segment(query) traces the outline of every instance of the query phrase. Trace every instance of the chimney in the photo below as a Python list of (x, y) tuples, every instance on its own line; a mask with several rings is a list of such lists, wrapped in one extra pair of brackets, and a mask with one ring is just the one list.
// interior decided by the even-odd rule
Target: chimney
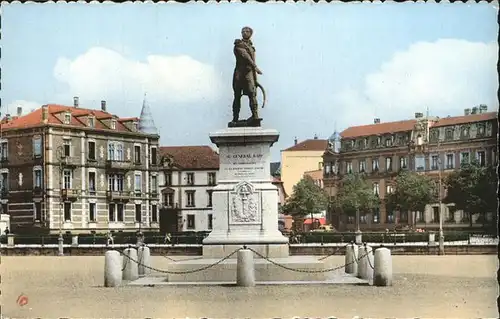
[(471, 109), (470, 108), (466, 108), (464, 111), (464, 115), (467, 116), (471, 114)]
[(483, 104), (479, 105), (480, 114), (481, 113), (486, 113), (488, 108), (487, 105)]
[(75, 108), (79, 107), (79, 97), (76, 96), (72, 99), (74, 99), (74, 107), (77, 107)]
[(478, 107), (473, 107), (472, 110), (471, 114), (478, 114)]
[(415, 119), (422, 118), (423, 118), (423, 113), (419, 112), (416, 112), (415, 115)]
[(374, 120), (374, 124), (379, 124), (380, 122), (380, 118), (375, 118)]
[(297, 137), (295, 137), (294, 140), (294, 145), (297, 145), (298, 143)]
[(103, 100), (101, 102), (101, 110), (105, 112), (106, 112), (106, 102), (107, 101)]
[(19, 106), (17, 108), (17, 116), (21, 116), (22, 114), (22, 108), (23, 107)]
[(42, 121), (43, 123), (47, 123), (48, 121), (48, 107), (49, 106), (46, 105), (42, 106)]

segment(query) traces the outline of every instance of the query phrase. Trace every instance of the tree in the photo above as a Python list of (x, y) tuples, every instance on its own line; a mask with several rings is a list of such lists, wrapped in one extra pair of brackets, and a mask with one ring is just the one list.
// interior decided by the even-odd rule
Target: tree
[(461, 168), (451, 173), (444, 181), (447, 192), (447, 194), (443, 201), (446, 203), (454, 203), (457, 210), (461, 210), (468, 214), (469, 223), (472, 228), (472, 215), (477, 214), (481, 214), (484, 226), (487, 212), (497, 212), (497, 192), (498, 178), (494, 166), (481, 166), (476, 160), (470, 163), (463, 163)]
[(360, 211), (369, 212), (380, 206), (380, 199), (373, 191), (372, 187), (366, 180), (363, 175), (357, 174), (348, 174), (341, 180), (337, 194), (332, 200), (331, 204), (333, 208), (342, 212), (348, 215), (356, 215), (356, 228), (359, 229), (359, 217)]
[[(386, 208), (388, 211), (411, 212), (415, 211), (424, 212), (427, 204), (435, 202), (438, 200), (438, 188), (434, 179), (428, 176), (414, 172), (406, 171), (401, 171), (395, 179), (395, 185), (393, 192), (385, 195), (386, 204)], [(413, 216), (414, 225), (416, 223), (416, 216)]]
[(314, 180), (309, 176), (304, 176), (293, 188), (293, 194), (289, 197), (287, 199), (285, 203), (282, 207), (282, 213), (296, 217), (302, 218), (311, 213), (311, 218), (314, 213), (320, 213), (326, 209), (328, 204), (328, 197), (326, 193), (322, 188), (315, 184)]

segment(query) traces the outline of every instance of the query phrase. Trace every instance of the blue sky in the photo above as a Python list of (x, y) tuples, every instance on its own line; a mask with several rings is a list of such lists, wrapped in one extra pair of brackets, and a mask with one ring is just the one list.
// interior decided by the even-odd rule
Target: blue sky
[[(406, 119), (428, 108), (433, 116), (461, 115), (464, 108), (487, 103), (490, 110), (497, 109), (497, 10), (492, 4), (368, 3), (293, 4), (202, 4), (87, 3), (2, 4), (2, 113), (15, 112), (15, 106), (23, 104), (25, 112), (46, 103), (72, 104), (72, 96), (79, 96), (82, 107), (99, 108), (101, 99), (107, 100), (109, 111), (123, 117), (139, 116), (144, 92), (160, 130), (162, 145), (195, 145), (210, 144), (208, 133), (226, 126), (231, 117), (233, 56), (232, 49), (233, 41), (240, 36), (240, 28), (246, 25), (253, 27), (258, 66), (265, 73), (258, 78), (268, 93), (268, 104), (261, 111), (263, 126), (277, 129), (281, 134), (279, 142), (273, 147), (273, 160), (279, 160), (279, 150), (291, 146), (295, 136), (300, 140), (314, 137), (327, 138), (336, 129), (341, 130), (352, 125), (370, 124), (376, 116), (383, 121)], [(242, 100), (242, 116), (248, 116), (247, 100)]]

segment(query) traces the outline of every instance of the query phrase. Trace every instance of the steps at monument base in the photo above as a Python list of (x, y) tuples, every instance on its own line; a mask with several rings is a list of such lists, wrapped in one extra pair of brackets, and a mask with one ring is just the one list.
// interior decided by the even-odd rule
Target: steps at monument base
[[(289, 268), (304, 270), (300, 272), (289, 270), (283, 268), (263, 259), (254, 259), (256, 281), (325, 281), (332, 275), (325, 272), (314, 272), (325, 269), (325, 264), (312, 256), (291, 256), (286, 258), (272, 258), (274, 262)], [(168, 282), (215, 282), (236, 281), (237, 261), (234, 259), (228, 259), (216, 265), (204, 270), (185, 274), (171, 274), (159, 273), (153, 274), (150, 276), (166, 276)], [(221, 260), (219, 259), (204, 259), (175, 262), (170, 262), (167, 270), (176, 272), (200, 269)]]

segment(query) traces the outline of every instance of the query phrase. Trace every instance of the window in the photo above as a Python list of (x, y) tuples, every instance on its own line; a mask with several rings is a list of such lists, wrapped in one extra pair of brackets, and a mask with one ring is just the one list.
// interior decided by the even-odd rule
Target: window
[(453, 169), (454, 167), (454, 154), (447, 154), (446, 157), (446, 168), (449, 169)]
[(379, 160), (378, 158), (374, 158), (373, 160), (372, 158), (372, 170), (374, 171), (378, 171), (379, 169)]
[(447, 130), (446, 128), (445, 135), (445, 139), (448, 140), (453, 140), (453, 137), (454, 133), (453, 129), (449, 128)]
[(480, 166), (485, 166), (486, 164), (485, 155), (485, 151), (478, 151), (477, 154), (477, 160)]
[(110, 125), (111, 129), (114, 129), (112, 130), (116, 129), (116, 120), (111, 120)]
[(415, 167), (416, 171), (424, 171), (425, 169), (425, 157), (422, 155), (419, 155), (415, 156)]
[(375, 208), (372, 214), (372, 223), (379, 223), (380, 221), (380, 212), (379, 208)]
[(141, 223), (142, 221), (142, 205), (140, 204), (135, 204), (135, 222), (137, 222)]
[(158, 176), (154, 175), (152, 176), (151, 177), (151, 193), (156, 194), (158, 191), (157, 177)]
[(94, 117), (89, 117), (88, 120), (88, 126), (90, 127), (94, 127), (95, 125), (95, 121)]
[(124, 204), (118, 203), (120, 204), (116, 204), (117, 210), (117, 221), (119, 222), (123, 222), (124, 220)]
[(165, 186), (172, 186), (172, 173), (170, 172), (166, 173), (165, 174)]
[(69, 113), (65, 113), (64, 118), (64, 124), (70, 124), (71, 120), (71, 114)]
[(392, 157), (386, 157), (385, 161), (386, 163), (386, 171), (392, 171)]
[(469, 152), (462, 152), (460, 155), (460, 161), (461, 165), (468, 163), (469, 163), (470, 159), (469, 156)]
[(71, 189), (72, 179), (72, 171), (70, 170), (64, 170), (63, 173), (63, 189)]
[(157, 149), (156, 147), (152, 147), (151, 150), (151, 163), (152, 165), (156, 165), (157, 163)]
[(141, 193), (142, 191), (142, 178), (141, 174), (135, 174), (134, 185), (134, 192), (137, 193)]
[(194, 185), (194, 173), (186, 173), (186, 184), (189, 185)]
[(431, 158), (431, 169), (434, 170), (438, 170), (439, 168), (439, 156), (437, 155), (433, 155)]
[(9, 184), (8, 173), (6, 172), (2, 172), (4, 173), (1, 173), (0, 183), (0, 187), (3, 193), (8, 191), (9, 189)]
[(187, 201), (186, 207), (195, 207), (195, 191), (186, 191)]
[(124, 157), (123, 144), (115, 142), (109, 142), (108, 145), (108, 160), (115, 161), (123, 161)]
[(64, 202), (64, 219), (66, 222), (70, 222), (71, 220), (72, 206), (71, 202)]
[(40, 169), (35, 169), (34, 172), (34, 188), (41, 188), (42, 186), (42, 170)]
[(212, 186), (216, 184), (216, 173), (213, 172), (209, 172), (208, 175), (208, 185)]
[(394, 212), (390, 211), (392, 212), (387, 212), (386, 219), (386, 223), (394, 223)]
[(88, 141), (88, 159), (92, 160), (96, 160), (96, 145), (94, 141)]
[(115, 160), (118, 161), (123, 161), (124, 159), (124, 152), (123, 145), (121, 144), (117, 144), (116, 147), (116, 155)]
[(400, 214), (400, 222), (404, 223), (408, 223), (408, 212), (406, 211), (401, 211)]
[(417, 136), (417, 140), (416, 144), (419, 146), (423, 144), (423, 139), (421, 134), (418, 134)]
[(390, 194), (394, 193), (394, 187), (391, 185), (386, 185), (386, 194)]
[(209, 230), (213, 229), (213, 216), (212, 214), (208, 214), (208, 228)]
[(117, 204), (111, 203), (109, 204), (108, 205), (108, 221), (110, 222), (114, 222), (116, 221), (115, 216), (115, 205)]
[(484, 136), (485, 132), (485, 127), (484, 123), (481, 123), (477, 124), (477, 135), (480, 137)]
[(433, 217), (432, 222), (436, 223), (439, 222), (439, 207), (432, 207), (433, 211)]
[(41, 157), (42, 155), (42, 141), (41, 137), (35, 137), (33, 140), (33, 153), (35, 157)]
[(164, 205), (168, 207), (173, 207), (174, 205), (174, 194), (172, 193), (166, 193), (168, 194), (164, 194)]
[(364, 160), (360, 160), (359, 163), (359, 172), (365, 172), (366, 170), (366, 160), (362, 159)]
[(89, 222), (95, 222), (96, 220), (96, 203), (89, 203)]
[(65, 139), (63, 145), (63, 156), (66, 157), (70, 157), (71, 155), (71, 140), (67, 139)]
[(379, 196), (380, 191), (379, 184), (380, 183), (373, 183), (373, 191), (375, 195)]
[(2, 141), (0, 144), (0, 160), (2, 161), (6, 161), (8, 158), (8, 142), (6, 141)]
[(425, 222), (424, 214), (422, 212), (418, 211), (416, 213), (416, 218), (417, 222)]
[(379, 146), (381, 144), (382, 138), (379, 136), (377, 136), (376, 141), (376, 146)]
[(135, 145), (134, 148), (134, 163), (136, 164), (140, 164), (141, 162), (141, 146), (139, 145)]
[(195, 215), (191, 214), (188, 214), (187, 217), (187, 228), (190, 229), (195, 229)]
[(408, 161), (407, 157), (400, 157), (400, 169), (407, 169), (408, 167)]
[(42, 219), (42, 209), (41, 202), (37, 202), (34, 204), (35, 216), (35, 221), (41, 221)]
[(91, 195), (95, 195), (96, 191), (96, 173), (94, 172), (89, 172), (88, 175), (88, 184), (89, 194)]
[(461, 137), (464, 138), (470, 137), (469, 136), (469, 129), (466, 125), (465, 127), (462, 127), (461, 133)]
[(208, 199), (207, 203), (207, 207), (212, 207), (213, 203), (212, 201), (212, 197), (213, 191), (211, 190), (207, 190), (207, 199)]
[(385, 146), (388, 147), (392, 146), (392, 137), (389, 137), (385, 139)]
[(367, 222), (367, 217), (366, 213), (362, 212), (360, 212), (360, 223), (362, 224), (366, 224)]
[(124, 176), (121, 174), (109, 174), (108, 177), (108, 190), (111, 191), (123, 191), (124, 180)]
[(151, 216), (152, 222), (158, 222), (158, 214), (157, 205), (151, 205)]
[(352, 173), (352, 162), (348, 161), (347, 163), (346, 161), (346, 173), (348, 174)]

